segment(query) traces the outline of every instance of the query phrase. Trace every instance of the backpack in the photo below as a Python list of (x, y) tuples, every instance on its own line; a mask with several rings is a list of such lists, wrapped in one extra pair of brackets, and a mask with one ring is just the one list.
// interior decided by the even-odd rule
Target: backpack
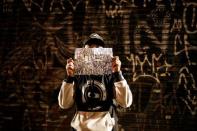
[[(76, 100), (75, 102), (77, 109), (77, 110), (86, 111), (109, 111), (110, 114), (113, 119), (114, 117), (115, 123), (115, 124), (113, 128), (113, 131), (118, 131), (119, 129), (118, 121), (117, 108), (117, 104), (114, 99), (114, 93), (110, 93), (115, 91), (113, 89), (113, 88), (112, 84), (114, 83), (110, 82), (109, 81), (109, 80), (106, 76), (103, 83), (99, 83), (102, 78), (102, 76), (81, 76), (76, 78), (80, 79), (79, 80), (75, 82), (75, 86), (79, 88), (75, 88), (75, 96), (74, 96)], [(106, 89), (106, 91), (107, 95), (99, 95), (103, 97), (100, 98), (102, 98), (105, 96), (109, 96), (108, 98), (103, 101), (95, 101), (91, 102), (91, 100), (87, 99), (90, 93), (92, 93), (90, 89), (93, 88), (95, 89), (92, 91), (102, 91), (102, 89)], [(104, 82), (109, 83), (108, 86), (108, 87), (112, 87), (112, 88), (107, 88), (104, 86), (101, 85), (105, 83)], [(99, 109), (95, 108), (98, 104), (98, 107), (102, 107)], [(98, 93), (99, 92), (95, 92), (95, 94)], [(78, 99), (81, 98), (83, 99)]]

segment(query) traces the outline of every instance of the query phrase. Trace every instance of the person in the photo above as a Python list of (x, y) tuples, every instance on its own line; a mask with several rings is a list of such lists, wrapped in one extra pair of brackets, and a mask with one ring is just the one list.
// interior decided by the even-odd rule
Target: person
[[(111, 106), (115, 103), (120, 106), (124, 108), (131, 106), (133, 99), (132, 93), (129, 86), (127, 82), (123, 76), (121, 70), (121, 62), (118, 56), (114, 56), (116, 57), (112, 57), (112, 74), (94, 75), (75, 75), (75, 67), (74, 61), (71, 57), (67, 61), (66, 68), (67, 78), (63, 80), (59, 93), (58, 98), (59, 106), (64, 109), (70, 109), (75, 103), (76, 107), (76, 112), (71, 122), (71, 126), (73, 130), (80, 131), (112, 131), (115, 126), (115, 120), (111, 115), (109, 111)], [(85, 42), (85, 48), (100, 48), (104, 47), (105, 43), (102, 37), (96, 33), (92, 33), (89, 37)]]

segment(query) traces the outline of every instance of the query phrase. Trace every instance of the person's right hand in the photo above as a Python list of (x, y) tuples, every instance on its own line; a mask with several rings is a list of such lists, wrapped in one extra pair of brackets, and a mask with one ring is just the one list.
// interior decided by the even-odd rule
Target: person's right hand
[(72, 76), (70, 77), (74, 76), (74, 60), (72, 58), (68, 58), (70, 59), (67, 59), (66, 71), (68, 76)]

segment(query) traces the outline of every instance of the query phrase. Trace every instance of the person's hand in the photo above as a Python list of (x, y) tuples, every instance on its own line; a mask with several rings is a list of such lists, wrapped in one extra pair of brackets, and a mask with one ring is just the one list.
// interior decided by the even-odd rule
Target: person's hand
[(120, 61), (118, 56), (116, 56), (112, 58), (112, 72), (119, 72), (121, 69), (121, 61)]
[(72, 76), (70, 77), (74, 76), (74, 60), (72, 58), (68, 58), (70, 59), (67, 59), (66, 71), (68, 76)]

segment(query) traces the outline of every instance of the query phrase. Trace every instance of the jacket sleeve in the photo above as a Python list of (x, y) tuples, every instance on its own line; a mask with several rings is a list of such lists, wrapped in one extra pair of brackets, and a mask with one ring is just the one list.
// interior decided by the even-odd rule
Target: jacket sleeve
[(68, 108), (72, 107), (72, 106), (74, 102), (74, 97), (73, 99), (74, 91), (74, 81), (73, 83), (69, 83), (65, 81), (63, 81), (59, 92), (58, 99), (58, 103), (60, 107), (64, 109), (68, 109)]
[(121, 71), (120, 73), (115, 74), (115, 80), (114, 84), (115, 88), (115, 96), (116, 94), (115, 98), (117, 103), (122, 107), (126, 108), (130, 106), (131, 106), (131, 105), (133, 101), (133, 96), (129, 86), (127, 82), (122, 75)]

